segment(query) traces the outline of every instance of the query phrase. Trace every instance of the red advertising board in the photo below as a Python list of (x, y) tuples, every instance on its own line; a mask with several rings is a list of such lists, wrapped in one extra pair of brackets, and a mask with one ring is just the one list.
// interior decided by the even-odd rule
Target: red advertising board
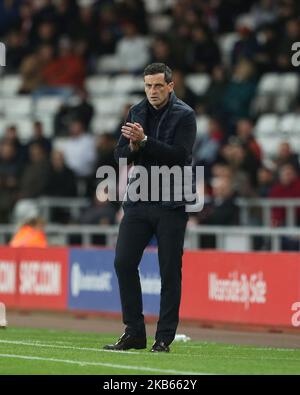
[(13, 307), (17, 306), (17, 255), (16, 250), (8, 247), (1, 247), (0, 250), (0, 302), (4, 303), (8, 307)]
[(19, 277), (18, 286), (18, 307), (22, 308), (54, 310), (67, 310), (68, 276), (68, 249), (64, 248), (19, 248), (19, 262), (18, 273)]
[(292, 321), (294, 313), (291, 308), (296, 302), (300, 302), (300, 255), (296, 253), (231, 253), (194, 251), (185, 253), (183, 263), (183, 288), (180, 314), (181, 318), (209, 321), (246, 324), (293, 327)]

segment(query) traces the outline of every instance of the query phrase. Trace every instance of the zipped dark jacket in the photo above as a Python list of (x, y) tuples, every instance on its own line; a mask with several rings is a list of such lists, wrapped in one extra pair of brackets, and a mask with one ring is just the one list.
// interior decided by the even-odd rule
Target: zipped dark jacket
[[(120, 158), (127, 158), (128, 164), (132, 163), (146, 168), (149, 176), (151, 166), (166, 166), (171, 167), (176, 165), (182, 168), (185, 166), (191, 166), (192, 162), (192, 150), (196, 135), (196, 120), (194, 110), (181, 100), (177, 98), (174, 92), (171, 92), (168, 107), (162, 116), (156, 131), (155, 138), (153, 133), (149, 136), (144, 148), (140, 148), (138, 152), (131, 152), (129, 145), (129, 140), (121, 135), (114, 152), (117, 163)], [(146, 97), (145, 99), (130, 109), (127, 118), (125, 122), (137, 122), (141, 124), (144, 129), (144, 132), (147, 136), (147, 112), (148, 101)], [(171, 201), (161, 203), (164, 207), (174, 208), (187, 204), (183, 201), (181, 202)], [(129, 205), (134, 203), (124, 199), (124, 205)], [(129, 185), (130, 183), (134, 180), (129, 180)]]

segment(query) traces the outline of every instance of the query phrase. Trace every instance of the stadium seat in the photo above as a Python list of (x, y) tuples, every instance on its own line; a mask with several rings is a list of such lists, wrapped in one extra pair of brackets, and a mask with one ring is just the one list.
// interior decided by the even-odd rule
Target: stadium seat
[(255, 128), (255, 134), (257, 138), (267, 136), (271, 136), (277, 134), (278, 136), (279, 132), (279, 119), (278, 115), (274, 114), (265, 114), (261, 116), (260, 117), (257, 122)]
[(95, 98), (91, 101), (94, 106), (96, 114), (105, 116), (110, 115), (117, 116), (122, 114), (123, 108), (127, 100), (127, 96), (106, 96), (108, 97), (99, 98)]
[(279, 131), (283, 134), (290, 135), (294, 134), (294, 131), (296, 119), (296, 115), (294, 113), (290, 113), (282, 116), (279, 121)]
[(37, 100), (34, 107), (35, 107), (34, 113), (36, 117), (47, 115), (52, 116), (57, 112), (59, 108), (63, 103), (63, 99), (60, 97), (55, 96), (57, 97), (42, 97), (38, 99)]
[(94, 134), (99, 135), (100, 135), (107, 132), (110, 133), (114, 132), (118, 126), (120, 119), (117, 117), (107, 117), (101, 116), (103, 117), (94, 117), (92, 121), (92, 130)]
[(272, 111), (277, 112), (275, 113), (281, 114), (288, 113), (291, 109), (292, 104), (294, 100), (293, 96), (289, 94), (285, 93), (277, 93), (274, 98), (273, 101)]
[(281, 85), (280, 81), (280, 77), (278, 73), (265, 73), (261, 78), (258, 84), (257, 90), (257, 94), (260, 95), (264, 95), (275, 94), (279, 90)]
[(12, 117), (27, 116), (31, 115), (32, 111), (32, 100), (30, 95), (26, 96), (23, 96), (7, 97), (4, 99), (2, 99), (2, 108), (3, 114), (7, 117)]
[(292, 134), (296, 134), (300, 135), (300, 116), (299, 114), (295, 114), (295, 121), (294, 125), (293, 130), (294, 133)]
[(111, 77), (106, 75), (102, 75), (104, 76), (96, 76), (88, 77), (86, 81), (86, 86), (88, 93), (92, 96), (100, 96), (109, 93), (111, 90)]
[(124, 75), (120, 75), (112, 78), (111, 84), (111, 88), (112, 94), (120, 94), (129, 93), (137, 91), (143, 91), (144, 89), (144, 83), (142, 78), (140, 77), (136, 77), (132, 75), (126, 75), (128, 74)]
[(274, 99), (271, 95), (267, 95), (263, 94), (264, 95), (257, 95), (252, 101), (250, 110), (252, 115), (255, 117), (261, 114), (265, 113), (269, 113), (274, 111)]
[(278, 148), (281, 142), (286, 141), (286, 139), (278, 135), (276, 136), (268, 135), (270, 136), (263, 136), (257, 137), (257, 141), (259, 144), (261, 148), (266, 159), (276, 154), (278, 150)]
[(0, 140), (3, 137), (5, 130), (7, 124), (5, 119), (2, 117), (0, 117)]
[(156, 34), (160, 34), (165, 32), (169, 30), (171, 28), (172, 22), (172, 18), (168, 15), (153, 15), (149, 17), (149, 24), (151, 28), (151, 31)]
[(298, 154), (300, 154), (300, 135), (293, 135), (291, 136), (290, 136), (288, 140), (293, 150)]
[[(138, 103), (144, 99), (145, 97), (145, 95), (144, 95), (130, 94), (132, 95), (127, 95), (126, 97), (126, 101), (124, 102), (132, 104), (133, 105)], [(125, 101), (125, 98), (124, 99)]]
[(7, 97), (16, 95), (21, 85), (22, 80), (20, 75), (4, 75), (0, 83), (0, 95), (2, 95), (2, 97)]
[(156, 14), (161, 13), (169, 9), (174, 3), (174, 1), (172, 0), (145, 0), (144, 3), (146, 11), (151, 14)]
[(277, 93), (281, 93), (281, 92), (293, 97), (297, 95), (299, 91), (299, 83), (300, 81), (299, 74), (291, 72), (290, 72), (282, 74), (279, 78), (280, 80), (280, 91)]
[(200, 73), (198, 74), (190, 74), (186, 76), (185, 81), (186, 85), (198, 95), (202, 95), (205, 94), (210, 82), (210, 77), (208, 74)]
[(197, 137), (200, 137), (207, 134), (208, 132), (209, 117), (205, 116), (198, 116), (196, 120), (197, 124)]
[(121, 71), (119, 59), (116, 55), (104, 55), (99, 58), (97, 62), (97, 71), (100, 73), (112, 74)]
[(225, 64), (226, 65), (230, 65), (231, 63), (231, 54), (234, 46), (237, 41), (238, 41), (239, 37), (238, 33), (234, 32), (232, 33), (228, 33), (224, 34), (218, 39), (218, 43), (221, 50), (222, 56), (222, 60)]

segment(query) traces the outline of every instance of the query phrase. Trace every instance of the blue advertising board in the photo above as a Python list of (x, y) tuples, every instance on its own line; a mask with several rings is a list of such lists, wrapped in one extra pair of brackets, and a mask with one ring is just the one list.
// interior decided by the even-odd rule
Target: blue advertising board
[[(70, 249), (69, 276), (68, 305), (69, 309), (81, 311), (116, 312), (121, 312), (121, 308), (118, 283), (114, 268), (114, 258), (115, 254), (114, 250), (102, 249), (84, 249), (74, 248)], [(147, 251), (144, 254), (139, 268), (143, 298), (144, 314), (153, 315), (158, 315), (160, 299), (160, 280), (157, 253), (152, 251)]]

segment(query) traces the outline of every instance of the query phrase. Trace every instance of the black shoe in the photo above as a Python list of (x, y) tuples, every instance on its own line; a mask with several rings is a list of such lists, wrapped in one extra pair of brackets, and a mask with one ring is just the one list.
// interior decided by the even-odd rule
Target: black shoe
[(150, 351), (153, 352), (170, 352), (170, 349), (168, 345), (163, 341), (156, 340), (152, 347)]
[(102, 349), (114, 351), (119, 351), (131, 349), (142, 349), (146, 348), (146, 338), (144, 337), (135, 337), (129, 334), (124, 333), (118, 340), (115, 344), (109, 345), (105, 345)]

